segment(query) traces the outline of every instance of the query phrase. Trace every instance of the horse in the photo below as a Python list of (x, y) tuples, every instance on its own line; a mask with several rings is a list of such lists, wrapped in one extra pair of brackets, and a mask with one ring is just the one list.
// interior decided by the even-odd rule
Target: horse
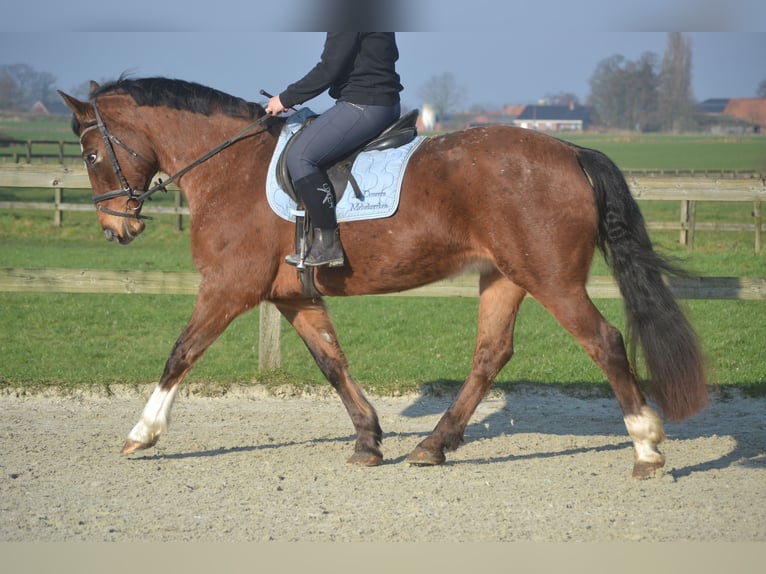
[[(705, 366), (697, 335), (662, 277), (684, 272), (653, 248), (642, 215), (619, 168), (604, 154), (535, 131), (511, 126), (483, 126), (429, 136), (412, 155), (404, 173), (399, 208), (389, 218), (341, 223), (340, 232), (347, 262), (340, 268), (317, 268), (314, 280), (319, 296), (305, 294), (296, 269), (283, 262), (295, 249), (295, 225), (276, 216), (267, 204), (264, 191), (269, 163), (285, 118), (268, 115), (260, 105), (199, 84), (172, 78), (124, 78), (102, 85), (92, 82), (87, 102), (59, 92), (72, 114), (72, 128), (80, 141), (100, 225), (107, 239), (127, 245), (144, 230), (143, 201), (168, 181), (149, 186), (156, 173), (171, 174), (189, 204), (192, 257), (201, 279), (193, 312), (170, 353), (161, 377), (121, 449), (126, 455), (153, 446), (167, 428), (171, 409), (183, 377), (234, 319), (265, 301), (272, 302), (302, 339), (324, 376), (338, 393), (357, 434), (348, 464), (370, 467), (382, 463), (382, 432), (376, 411), (352, 375), (322, 297), (385, 294), (411, 289), (471, 270), (479, 271), (478, 333), (469, 374), (431, 433), (404, 459), (414, 466), (440, 465), (464, 440), (464, 431), (474, 411), (513, 352), (514, 325), (523, 299), (530, 294), (575, 338), (605, 375), (617, 400), (634, 452), (633, 477), (650, 478), (666, 461), (658, 446), (664, 438), (663, 423), (647, 396), (668, 420), (682, 420), (702, 410), (708, 401)], [(586, 292), (586, 281), (595, 251), (602, 252), (620, 288), (626, 316), (626, 337), (603, 317)], [(643, 353), (647, 381), (640, 383), (635, 369), (637, 348)]]

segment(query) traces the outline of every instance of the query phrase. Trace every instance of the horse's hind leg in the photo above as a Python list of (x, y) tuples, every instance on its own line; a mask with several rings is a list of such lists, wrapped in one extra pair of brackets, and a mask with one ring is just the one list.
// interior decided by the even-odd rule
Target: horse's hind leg
[(322, 300), (297, 300), (293, 301), (275, 301), (275, 305), (300, 335), (322, 372), (338, 393), (351, 419), (357, 434), (357, 438), (353, 454), (348, 460), (349, 464), (368, 466), (378, 465), (382, 460), (380, 445), (382, 438), (382, 432), (375, 410), (365, 397), (361, 388), (351, 375), (347, 360), (340, 346), (332, 323)]
[(471, 372), (451, 405), (442, 417), (431, 434), (416, 447), (405, 461), (414, 465), (436, 465), (445, 461), (445, 449), (454, 450), (463, 442), (464, 431), (471, 417), (497, 375), (513, 354), (513, 331), (518, 311), (526, 291), (502, 276), (497, 271), (482, 274), (480, 285), (480, 299), (478, 333)]
[(622, 412), (627, 430), (634, 444), (635, 458), (633, 472), (634, 478), (646, 478), (664, 465), (665, 459), (657, 447), (664, 438), (662, 423), (658, 415), (649, 407), (630, 366), (621, 333), (603, 317), (588, 296), (584, 287), (573, 294), (565, 295), (560, 292), (548, 295), (541, 293), (533, 294), (581, 344), (592, 359), (604, 372), (614, 392)]

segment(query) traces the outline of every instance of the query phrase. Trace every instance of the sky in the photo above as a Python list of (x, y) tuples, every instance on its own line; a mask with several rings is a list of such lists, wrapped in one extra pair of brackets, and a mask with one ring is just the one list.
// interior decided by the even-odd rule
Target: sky
[[(397, 66), (405, 88), (401, 99), (407, 108), (421, 107), (423, 86), (436, 74), (451, 73), (464, 94), (463, 107), (483, 106), (492, 109), (508, 104), (531, 104), (551, 93), (575, 93), (583, 103), (589, 92), (589, 80), (601, 60), (617, 54), (634, 61), (645, 52), (653, 52), (661, 58), (667, 44), (667, 31), (682, 31), (692, 43), (692, 93), (698, 101), (716, 97), (754, 97), (759, 83), (766, 79), (766, 2), (759, 0), (582, 0), (573, 3), (562, 0), (472, 0), (460, 3), (447, 0), (378, 0), (375, 4), (388, 10), (385, 17), (349, 16), (354, 9), (371, 5), (367, 0), (286, 0), (276, 3), (261, 3), (254, 0), (218, 0), (193, 11), (191, 0), (134, 0), (111, 8), (80, 0), (29, 0), (7, 4), (0, 27), (0, 65), (22, 63), (55, 76), (58, 88), (68, 92), (90, 80), (103, 81), (128, 73), (136, 77), (158, 75), (198, 82), (252, 101), (264, 101), (258, 90), (277, 93), (309, 71), (320, 58), (325, 31), (342, 21), (345, 29), (368, 29), (382, 21), (397, 30), (400, 58)], [(332, 104), (326, 95), (305, 104), (318, 112)]]

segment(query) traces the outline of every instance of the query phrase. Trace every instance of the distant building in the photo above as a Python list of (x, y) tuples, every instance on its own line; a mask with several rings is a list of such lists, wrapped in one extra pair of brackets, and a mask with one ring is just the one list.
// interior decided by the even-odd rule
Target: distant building
[[(581, 131), (587, 129), (591, 124), (591, 108), (577, 104), (561, 105), (538, 105), (506, 105), (500, 110), (485, 110), (455, 113), (447, 115), (443, 118), (438, 118), (434, 127), (434, 131), (462, 129), (473, 127), (496, 125), (512, 125), (542, 131), (554, 132)], [(423, 111), (418, 128), (423, 130), (426, 126), (426, 114), (427, 106), (423, 106)]]
[(756, 131), (766, 130), (766, 98), (733, 98), (729, 100), (727, 105), (723, 112), (726, 115), (732, 116), (741, 119), (750, 123), (755, 127), (760, 128)]
[(31, 107), (30, 111), (34, 114), (49, 115), (49, 111), (42, 101), (38, 101)]
[(568, 105), (527, 105), (521, 113), (513, 120), (513, 124), (520, 127), (541, 131), (552, 132), (561, 132), (582, 131), (588, 128), (591, 122), (591, 112), (590, 108), (573, 103)]
[(446, 115), (441, 121), (437, 121), (436, 131), (445, 130), (457, 130), (474, 127), (494, 125), (511, 125), (516, 116), (507, 113), (515, 108), (512, 106), (507, 106), (501, 110), (484, 110), (461, 112)]
[(766, 133), (766, 98), (714, 98), (703, 101), (697, 105), (698, 121), (701, 129), (715, 133)]
[(433, 106), (429, 104), (424, 104), (422, 107), (420, 117), (420, 122), (422, 123), (422, 127), (418, 125), (419, 129), (427, 131), (433, 131), (436, 126), (436, 115)]

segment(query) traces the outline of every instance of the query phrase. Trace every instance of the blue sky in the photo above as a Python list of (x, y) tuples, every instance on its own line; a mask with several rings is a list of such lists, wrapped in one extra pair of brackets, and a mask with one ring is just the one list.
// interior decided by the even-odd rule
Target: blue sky
[[(572, 92), (584, 100), (589, 91), (588, 81), (599, 61), (617, 53), (633, 61), (647, 50), (663, 56), (668, 31), (682, 31), (691, 39), (693, 54), (693, 91), (698, 100), (714, 97), (753, 97), (758, 84), (766, 78), (766, 3), (761, 0), (645, 0), (641, 2), (604, 0), (518, 2), (511, 0), (476, 0), (460, 3), (437, 0), (389, 0), (397, 10), (394, 21), (400, 31), (397, 35), (401, 55), (398, 67), (404, 85), (403, 102), (411, 108), (423, 105), (418, 93), (431, 76), (449, 71), (465, 92), (465, 107), (532, 103), (549, 93)], [(130, 5), (107, 7), (80, 0), (30, 0), (7, 5), (0, 27), (0, 64), (25, 63), (56, 76), (58, 87), (66, 91), (90, 79), (111, 79), (127, 71), (136, 76), (161, 75), (194, 81), (258, 102), (260, 88), (276, 93), (309, 70), (319, 58), (324, 36), (322, 32), (296, 31), (316, 29), (343, 0), (289, 0), (265, 4), (239, 0), (217, 1), (214, 12), (207, 3), (194, 13), (190, 0), (134, 0)], [(321, 112), (330, 102), (324, 96), (307, 105)], [(299, 8), (312, 6), (309, 16)]]

